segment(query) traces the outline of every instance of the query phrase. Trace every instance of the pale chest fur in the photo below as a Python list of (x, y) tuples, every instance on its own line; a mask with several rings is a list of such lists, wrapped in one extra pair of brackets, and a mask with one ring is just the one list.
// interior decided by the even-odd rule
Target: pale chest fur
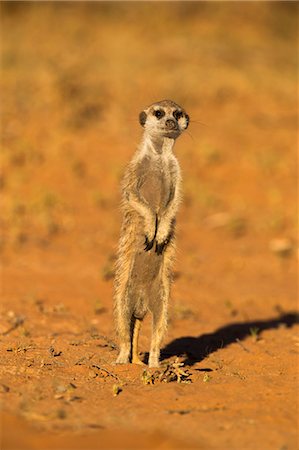
[(164, 211), (174, 194), (174, 180), (176, 169), (176, 163), (174, 155), (166, 155), (148, 156), (149, 155), (143, 157), (141, 161), (138, 164), (137, 172), (138, 182), (138, 186), (140, 193), (149, 205), (158, 215)]

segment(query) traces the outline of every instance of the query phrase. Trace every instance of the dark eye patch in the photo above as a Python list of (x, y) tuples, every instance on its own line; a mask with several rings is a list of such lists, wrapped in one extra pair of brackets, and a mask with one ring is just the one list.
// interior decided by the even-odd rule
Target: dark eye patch
[(154, 113), (153, 114), (158, 120), (162, 118), (165, 114), (166, 113), (162, 110), (156, 110), (152, 112)]
[(179, 120), (182, 116), (183, 118), (183, 113), (184, 112), (180, 111), (177, 110), (173, 112), (173, 115), (176, 120)]

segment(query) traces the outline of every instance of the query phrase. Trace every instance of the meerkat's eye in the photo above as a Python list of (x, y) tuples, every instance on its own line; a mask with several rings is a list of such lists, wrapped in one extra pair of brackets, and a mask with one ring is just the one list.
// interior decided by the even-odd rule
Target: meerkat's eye
[(179, 120), (182, 116), (183, 118), (183, 114), (182, 111), (179, 111), (177, 110), (173, 112), (173, 115), (176, 120)]
[(162, 118), (165, 114), (166, 113), (162, 110), (155, 110), (153, 113), (153, 114), (158, 120)]

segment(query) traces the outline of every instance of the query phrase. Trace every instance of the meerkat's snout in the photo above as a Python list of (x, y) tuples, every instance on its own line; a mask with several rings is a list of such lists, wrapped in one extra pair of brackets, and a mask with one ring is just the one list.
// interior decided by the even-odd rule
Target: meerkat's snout
[(170, 130), (174, 130), (178, 129), (178, 124), (175, 120), (171, 119), (167, 119), (165, 122), (166, 128)]

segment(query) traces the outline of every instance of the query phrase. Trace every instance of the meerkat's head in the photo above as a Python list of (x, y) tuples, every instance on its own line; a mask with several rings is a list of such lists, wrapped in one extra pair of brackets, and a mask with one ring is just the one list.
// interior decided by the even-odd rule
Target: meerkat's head
[(143, 110), (139, 115), (139, 121), (149, 135), (155, 138), (164, 137), (175, 139), (185, 130), (187, 129), (189, 122), (189, 116), (182, 107), (170, 100), (164, 100), (152, 104)]

